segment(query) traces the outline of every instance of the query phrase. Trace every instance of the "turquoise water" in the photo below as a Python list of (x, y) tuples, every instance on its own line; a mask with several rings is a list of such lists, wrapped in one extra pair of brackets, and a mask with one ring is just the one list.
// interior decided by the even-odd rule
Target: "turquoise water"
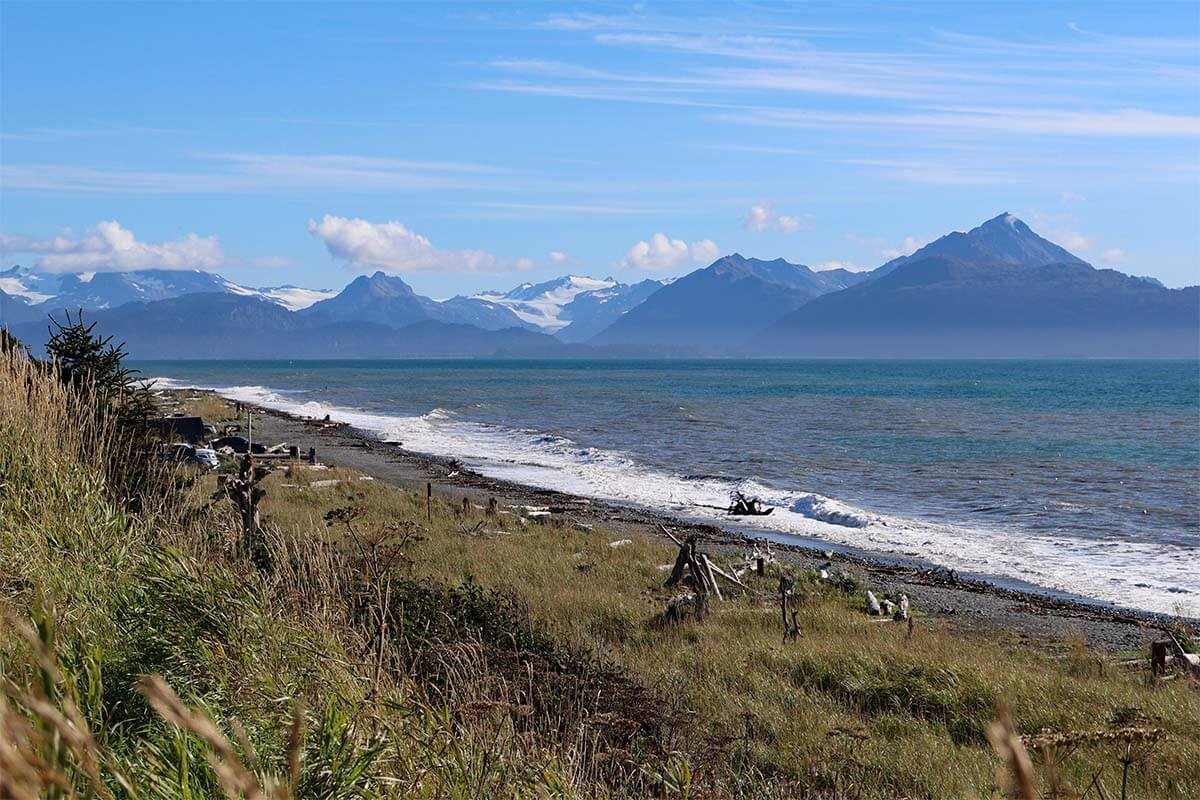
[(959, 569), (1008, 577), (1151, 610), (1200, 612), (1200, 364), (1183, 361), (440, 361), (380, 362), (144, 362), (143, 373), (224, 390), (226, 394), (303, 413), (330, 413), (413, 449), (461, 457), (485, 473), (618, 501), (669, 508), (681, 516), (705, 518), (704, 505), (722, 504), (731, 488), (749, 489), (781, 509), (757, 525), (776, 538), (800, 537), (931, 560)]

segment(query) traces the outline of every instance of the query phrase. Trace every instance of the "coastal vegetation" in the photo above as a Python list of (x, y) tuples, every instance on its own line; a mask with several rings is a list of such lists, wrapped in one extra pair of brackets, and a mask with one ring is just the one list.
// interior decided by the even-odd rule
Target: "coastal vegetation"
[[(0, 796), (362, 798), (621, 797), (990, 797), (1001, 796), (1186, 798), (1200, 796), (1200, 688), (1192, 677), (1152, 680), (1147, 667), (1119, 667), (1079, 642), (1044, 645), (977, 633), (933, 616), (917, 616), (912, 628), (867, 617), (860, 588), (776, 563), (712, 607), (704, 620), (664, 626), (661, 611), (675, 592), (662, 587), (676, 548), (648, 532), (604, 530), (425, 497), (348, 470), (282, 466), (262, 481), (261, 532), (250, 542), (215, 476), (161, 465), (132, 433), (143, 397), (115, 350), (86, 333), (46, 365), (6, 342), (0, 373)], [(782, 569), (795, 581), (800, 637), (784, 642), (774, 595)], [(204, 412), (215, 421), (233, 410), (207, 397)], [(79, 351), (97, 354), (80, 370), (61, 369)]]

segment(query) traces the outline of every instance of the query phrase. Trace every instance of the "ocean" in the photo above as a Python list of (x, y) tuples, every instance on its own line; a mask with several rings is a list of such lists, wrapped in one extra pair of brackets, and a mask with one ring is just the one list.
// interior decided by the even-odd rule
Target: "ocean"
[(969, 575), (1029, 585), (1149, 611), (1200, 616), (1200, 364), (1190, 361), (909, 361), (413, 360), (409, 361), (143, 362), (133, 365), (168, 385), (210, 387), (229, 397), (296, 413), (340, 419), (412, 450), (454, 457), (486, 475), (667, 512), (691, 520), (730, 523), (714, 506), (726, 506), (732, 490), (742, 490), (777, 508), (770, 516), (736, 521), (741, 528), (782, 541), (817, 543), (941, 565)]

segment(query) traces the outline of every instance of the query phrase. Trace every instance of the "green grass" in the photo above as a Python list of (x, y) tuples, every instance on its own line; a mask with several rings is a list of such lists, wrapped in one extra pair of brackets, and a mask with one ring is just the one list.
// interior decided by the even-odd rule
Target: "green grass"
[[(1019, 732), (1109, 732), (1086, 739), (1057, 767), (1058, 780), (1080, 794), (1097, 771), (1107, 797), (1118, 796), (1123, 729), (1160, 729), (1164, 734), (1130, 770), (1130, 797), (1200, 797), (1200, 693), (1191, 679), (1152, 683), (1144, 671), (1119, 670), (1070, 642), (1066, 660), (999, 636), (972, 635), (945, 621), (922, 616), (910, 640), (903, 625), (872, 621), (862, 613), (860, 593), (825, 587), (798, 573), (802, 638), (784, 644), (772, 595), (778, 575), (750, 579), (764, 597), (729, 596), (702, 623), (663, 628), (658, 619), (672, 592), (661, 587), (673, 548), (649, 536), (483, 516), (435, 500), (432, 522), (425, 519), (425, 498), (343, 470), (279, 472), (265, 480), (264, 536), (254, 560), (240, 553), (232, 506), (213, 497), (215, 478), (186, 473), (159, 485), (172, 496), (134, 516), (107, 482), (100, 457), (107, 431), (79, 428), (78, 398), (29, 365), (11, 358), (0, 364), (0, 673), (0, 753), (28, 753), (26, 762), (0, 763), (0, 793), (72, 796), (163, 797), (252, 796), (257, 788), (277, 797), (994, 797), (1001, 763), (986, 738), (999, 706), (1011, 707)], [(147, 685), (147, 675), (160, 675), (182, 703)], [(1046, 789), (1050, 774), (1035, 753), (1037, 780)], [(315, 488), (313, 478), (340, 482)]]

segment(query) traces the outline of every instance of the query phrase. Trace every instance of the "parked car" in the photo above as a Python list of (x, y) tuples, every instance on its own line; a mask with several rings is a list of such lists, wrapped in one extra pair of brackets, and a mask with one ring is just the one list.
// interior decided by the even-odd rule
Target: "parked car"
[(245, 437), (239, 436), (224, 436), (211, 441), (209, 446), (215, 450), (220, 450), (228, 446), (234, 453), (243, 454), (250, 452), (257, 454), (266, 453), (266, 448), (261, 443), (255, 442), (251, 444)]
[(210, 448), (199, 447), (186, 443), (179, 442), (168, 446), (164, 452), (164, 456), (167, 461), (174, 463), (194, 463), (208, 469), (217, 469), (220, 465), (220, 461), (216, 451)]

